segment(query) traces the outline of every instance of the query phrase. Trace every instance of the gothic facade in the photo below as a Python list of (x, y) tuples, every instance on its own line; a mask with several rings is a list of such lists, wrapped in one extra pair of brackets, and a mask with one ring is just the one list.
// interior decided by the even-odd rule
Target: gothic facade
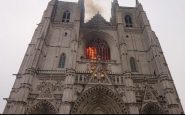
[(98, 114), (102, 113), (107, 114), (150, 114), (154, 113), (159, 114), (177, 114), (184, 113), (177, 92), (158, 39), (151, 27), (144, 10), (141, 4), (136, 0), (136, 7), (123, 7), (119, 5), (117, 0), (112, 1), (111, 18), (109, 23), (98, 13), (87, 22), (84, 22), (85, 13), (84, 0), (79, 0), (77, 3), (73, 2), (67, 2), (55, 0), (51, 0), (48, 4), (48, 6), (44, 13), (41, 21), (37, 28), (29, 45), (12, 89), (9, 98), (6, 98), (7, 104), (4, 110), (5, 114), (15, 113), (20, 114), (68, 114)]

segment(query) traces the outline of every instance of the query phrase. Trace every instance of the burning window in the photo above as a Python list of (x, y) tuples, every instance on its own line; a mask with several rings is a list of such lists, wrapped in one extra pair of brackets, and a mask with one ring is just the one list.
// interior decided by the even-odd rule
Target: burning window
[(94, 40), (90, 40), (87, 45), (86, 48), (86, 57), (89, 59), (97, 59), (97, 57), (100, 57), (102, 61), (103, 60), (110, 60), (110, 49), (108, 45), (104, 40), (98, 39), (92, 39)]

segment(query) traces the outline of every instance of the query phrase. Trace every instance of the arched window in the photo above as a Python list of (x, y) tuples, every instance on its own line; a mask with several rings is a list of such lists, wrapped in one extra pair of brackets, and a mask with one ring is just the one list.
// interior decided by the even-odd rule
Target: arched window
[(130, 63), (131, 71), (133, 72), (137, 72), (135, 59), (132, 57), (130, 59)]
[(100, 39), (93, 39), (91, 40), (87, 43), (85, 51), (86, 53), (86, 57), (89, 59), (97, 59), (99, 56), (101, 60), (110, 60), (110, 49), (108, 45), (104, 40)]
[(59, 68), (64, 68), (65, 66), (66, 55), (64, 53), (62, 54), (61, 55), (59, 63)]
[(132, 20), (131, 16), (127, 15), (126, 14), (125, 19), (126, 27), (133, 27)]
[(69, 33), (65, 32), (65, 36), (69, 35), (67, 34)]
[(145, 105), (141, 112), (141, 114), (164, 114), (164, 113), (160, 107), (156, 104), (153, 103), (149, 103)]
[(62, 22), (69, 22), (70, 20), (70, 13), (67, 9), (63, 14)]
[(29, 111), (28, 109), (28, 114), (56, 114), (56, 110), (54, 106), (50, 103), (46, 101), (42, 101), (44, 102), (40, 102), (36, 104), (36, 105), (31, 108), (30, 109)]
[(154, 69), (154, 76), (156, 76), (156, 71)]

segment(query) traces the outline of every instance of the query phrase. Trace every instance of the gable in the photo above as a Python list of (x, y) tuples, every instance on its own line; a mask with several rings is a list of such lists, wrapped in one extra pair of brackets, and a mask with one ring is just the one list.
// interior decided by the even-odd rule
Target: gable
[(111, 24), (104, 19), (101, 15), (102, 14), (97, 13), (94, 17), (93, 15), (93, 19), (92, 17), (91, 20), (86, 23), (87, 26), (111, 26)]

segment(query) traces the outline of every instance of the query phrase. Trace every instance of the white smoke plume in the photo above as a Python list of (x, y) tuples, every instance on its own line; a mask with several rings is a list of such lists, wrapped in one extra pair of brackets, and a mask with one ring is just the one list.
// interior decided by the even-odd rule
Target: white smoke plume
[(102, 16), (106, 16), (108, 12), (109, 13), (110, 13), (109, 9), (110, 10), (109, 6), (110, 8), (110, 5), (106, 5), (111, 3), (110, 0), (85, 0), (85, 9), (86, 11), (85, 16), (86, 14), (85, 21), (86, 21), (90, 20), (93, 16), (99, 12)]

